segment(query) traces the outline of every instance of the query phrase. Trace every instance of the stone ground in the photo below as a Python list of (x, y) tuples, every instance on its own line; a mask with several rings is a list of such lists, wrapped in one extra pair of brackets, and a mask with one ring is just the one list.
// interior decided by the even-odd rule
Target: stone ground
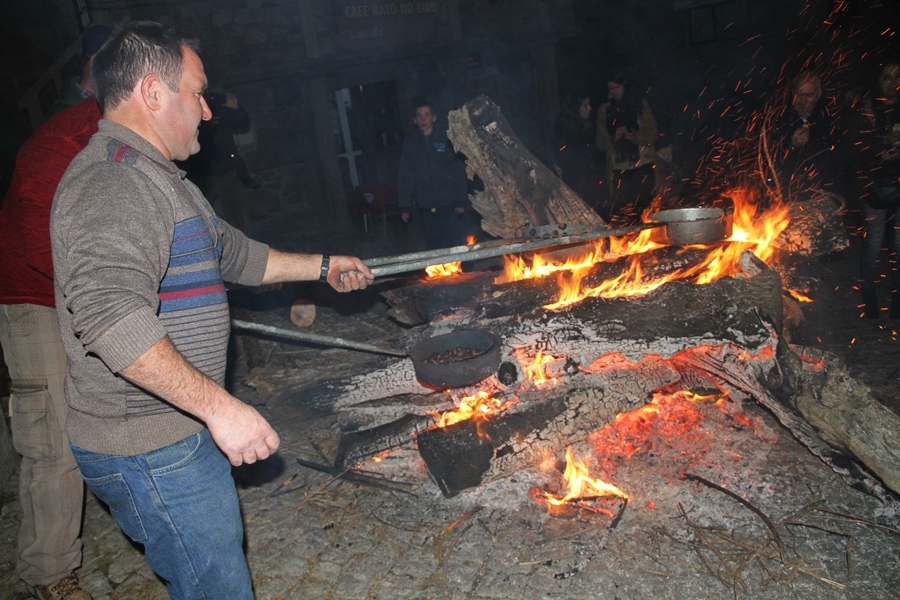
[[(235, 394), (259, 408), (282, 435), (282, 449), (265, 463), (235, 470), (246, 523), (248, 560), (260, 599), (313, 598), (675, 598), (895, 598), (900, 587), (900, 520), (873, 498), (851, 489), (756, 405), (744, 406), (758, 426), (749, 428), (726, 417), (706, 419), (693, 434), (694, 448), (674, 453), (663, 444), (628, 458), (614, 457), (614, 482), (630, 494), (628, 506), (607, 539), (609, 518), (584, 511), (575, 518), (551, 518), (528, 492), (550, 477), (535, 470), (446, 499), (422, 473), (410, 473), (411, 493), (358, 486), (297, 465), (297, 458), (323, 463), (316, 450), (338, 434), (335, 416), (314, 413), (308, 407), (294, 371), (314, 368), (321, 379), (356, 372), (382, 359), (365, 353), (264, 342), (262, 364), (248, 371), (245, 356), (239, 356), (233, 376)], [(793, 341), (834, 351), (883, 402), (898, 410), (900, 365), (895, 321), (860, 319), (855, 285), (857, 247), (819, 266), (821, 284)], [(83, 584), (99, 600), (166, 598), (165, 588), (147, 567), (141, 552), (121, 534), (104, 508), (89, 494), (85, 518)], [(319, 310), (313, 332), (390, 345), (397, 333), (375, 291), (340, 298), (309, 286), (288, 287), (280, 293), (256, 297), (236, 295), (236, 302), (287, 323), (287, 307), (297, 294), (312, 294)], [(282, 249), (350, 251), (365, 257), (412, 251), (420, 238), (392, 222), (386, 238), (379, 229), (339, 236), (301, 236), (273, 227), (264, 238)], [(20, 509), (9, 493), (0, 511), (0, 600), (28, 597), (14, 576), (14, 549)], [(758, 515), (727, 494), (681, 476), (687, 471), (727, 485), (770, 519), (783, 547), (780, 559), (755, 558), (751, 549), (774, 548), (772, 532)]]

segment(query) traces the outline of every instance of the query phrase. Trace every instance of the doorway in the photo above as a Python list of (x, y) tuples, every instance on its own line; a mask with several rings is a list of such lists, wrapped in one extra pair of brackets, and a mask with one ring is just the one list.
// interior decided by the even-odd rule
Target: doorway
[(401, 146), (403, 138), (396, 81), (385, 81), (333, 90), (331, 100), (334, 108), (333, 121), (333, 131), (343, 186), (348, 190), (357, 189), (362, 186), (385, 186), (396, 188)]

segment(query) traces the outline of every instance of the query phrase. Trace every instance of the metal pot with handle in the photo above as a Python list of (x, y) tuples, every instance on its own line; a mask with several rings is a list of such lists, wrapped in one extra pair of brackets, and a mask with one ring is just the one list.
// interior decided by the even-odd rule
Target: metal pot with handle
[(722, 241), (730, 237), (732, 233), (732, 213), (719, 208), (701, 207), (691, 207), (689, 208), (677, 208), (661, 210), (649, 216), (650, 220), (657, 223), (665, 224), (665, 231), (664, 238), (657, 241), (671, 245), (679, 245), (704, 244)]

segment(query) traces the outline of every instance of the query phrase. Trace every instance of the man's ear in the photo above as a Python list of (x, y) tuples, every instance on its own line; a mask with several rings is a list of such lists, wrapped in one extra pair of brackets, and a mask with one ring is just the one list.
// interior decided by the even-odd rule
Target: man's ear
[(143, 77), (139, 83), (141, 96), (144, 103), (151, 111), (156, 111), (160, 109), (162, 105), (162, 87), (164, 84), (156, 74), (151, 73)]

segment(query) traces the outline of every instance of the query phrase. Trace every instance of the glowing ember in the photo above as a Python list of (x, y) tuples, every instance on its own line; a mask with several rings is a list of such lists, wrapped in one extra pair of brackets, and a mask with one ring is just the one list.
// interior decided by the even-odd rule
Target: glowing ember
[(506, 401), (492, 397), (487, 392), (480, 391), (475, 395), (462, 398), (457, 409), (441, 413), (437, 427), (444, 428), (459, 422), (470, 419), (482, 420), (487, 418), (492, 415), (502, 411), (514, 404), (514, 401)]
[(607, 496), (612, 496), (627, 499), (627, 494), (617, 487), (601, 480), (590, 477), (587, 465), (583, 462), (574, 458), (570, 446), (566, 451), (566, 467), (563, 475), (567, 491), (566, 495), (561, 497), (546, 492), (544, 500), (549, 504), (557, 506), (574, 500)]
[(462, 272), (461, 262), (454, 262), (452, 263), (448, 263), (426, 267), (426, 274), (430, 277), (434, 278), (451, 276)]
[(378, 463), (384, 460), (390, 453), (390, 449), (377, 453), (371, 458), (374, 462)]
[(787, 290), (791, 297), (800, 302), (805, 303), (812, 303), (813, 301), (811, 298), (795, 290)]

